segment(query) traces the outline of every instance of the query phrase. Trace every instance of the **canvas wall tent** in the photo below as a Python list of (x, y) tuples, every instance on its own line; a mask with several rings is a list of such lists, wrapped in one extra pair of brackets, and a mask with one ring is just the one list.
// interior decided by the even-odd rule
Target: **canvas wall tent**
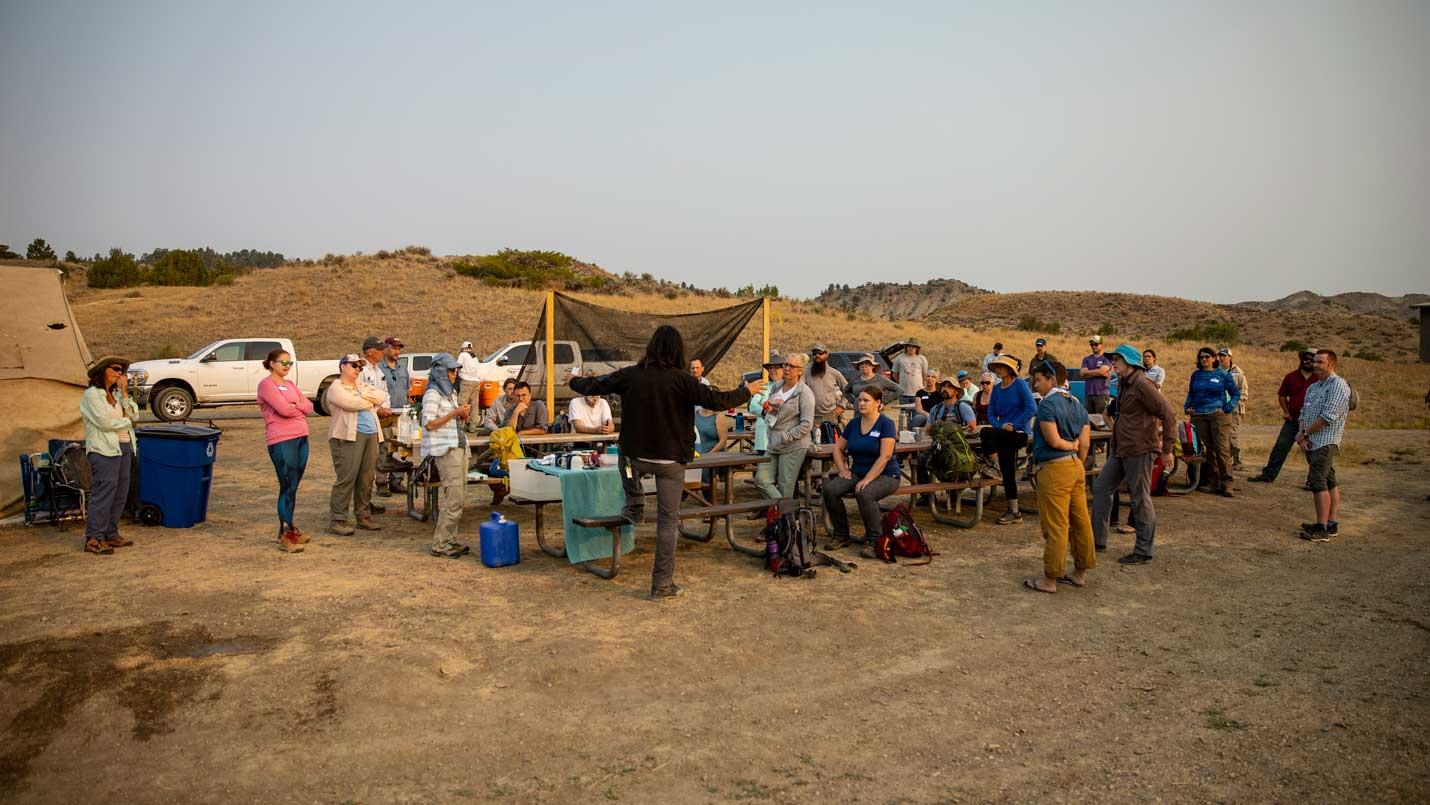
[(87, 368), (92, 359), (63, 292), (60, 271), (50, 268), (0, 266), (0, 399), (6, 400), (7, 410), (0, 418), (0, 506), (6, 516), (19, 512), (23, 505), (18, 456), (23, 452), (43, 450), (49, 438), (78, 438), (83, 434), (79, 413), (79, 399), (87, 383)]

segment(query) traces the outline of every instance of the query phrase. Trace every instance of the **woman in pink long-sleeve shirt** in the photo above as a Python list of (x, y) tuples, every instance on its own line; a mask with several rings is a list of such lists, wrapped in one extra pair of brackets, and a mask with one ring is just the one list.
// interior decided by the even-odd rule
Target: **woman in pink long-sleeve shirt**
[(277, 511), (280, 522), (278, 537), (279, 547), (286, 552), (301, 552), (308, 539), (293, 524), (297, 489), (305, 471), (309, 453), (307, 416), (313, 413), (314, 407), (294, 382), (286, 380), (293, 363), (290, 354), (277, 348), (268, 354), (262, 365), (271, 373), (259, 383), (257, 391), (259, 406), (265, 423), (266, 443), (279, 483)]

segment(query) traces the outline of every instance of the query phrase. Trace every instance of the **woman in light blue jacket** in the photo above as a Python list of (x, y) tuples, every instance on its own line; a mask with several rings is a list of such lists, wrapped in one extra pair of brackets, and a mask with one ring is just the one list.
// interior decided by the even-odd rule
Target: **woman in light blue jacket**
[(112, 554), (115, 548), (132, 546), (133, 542), (120, 536), (117, 526), (126, 504), (136, 446), (133, 421), (137, 413), (137, 405), (127, 393), (127, 370), (131, 361), (115, 356), (106, 356), (92, 365), (88, 373), (90, 384), (81, 397), (81, 415), (83, 423), (85, 448), (91, 471), (90, 491), (87, 500), (87, 518), (84, 550), (89, 553), (103, 555)]

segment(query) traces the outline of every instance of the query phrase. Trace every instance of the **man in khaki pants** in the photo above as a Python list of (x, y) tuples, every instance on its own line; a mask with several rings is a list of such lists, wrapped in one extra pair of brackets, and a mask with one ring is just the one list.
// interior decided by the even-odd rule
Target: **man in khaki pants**
[(1240, 392), (1240, 397), (1237, 407), (1231, 412), (1230, 441), (1230, 453), (1232, 460), (1232, 469), (1237, 471), (1244, 469), (1241, 460), (1239, 437), (1239, 428), (1245, 412), (1248, 390), (1248, 386), (1245, 373), (1240, 367), (1233, 362), (1232, 351), (1227, 347), (1220, 347), (1217, 357), (1220, 367), (1231, 374)]
[(420, 448), (423, 458), (433, 458), (440, 478), (440, 495), (430, 554), (455, 559), (471, 550), (458, 539), (460, 520), (464, 509), (469, 456), (466, 433), (462, 425), (470, 416), (471, 406), (460, 402), (456, 388), (459, 372), (458, 361), (446, 352), (434, 357), (427, 387), (422, 399), (421, 419), (425, 431)]

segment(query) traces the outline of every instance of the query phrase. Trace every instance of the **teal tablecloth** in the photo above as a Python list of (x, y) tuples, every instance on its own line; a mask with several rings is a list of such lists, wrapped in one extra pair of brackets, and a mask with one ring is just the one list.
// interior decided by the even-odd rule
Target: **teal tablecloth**
[[(560, 478), (565, 548), (569, 561), (573, 564), (611, 557), (611, 538), (608, 529), (583, 527), (573, 524), (573, 518), (615, 516), (620, 515), (625, 504), (625, 496), (619, 473), (615, 467), (573, 470), (533, 463), (528, 468)], [(622, 529), (620, 550), (623, 555), (634, 550), (634, 526), (627, 525)]]

